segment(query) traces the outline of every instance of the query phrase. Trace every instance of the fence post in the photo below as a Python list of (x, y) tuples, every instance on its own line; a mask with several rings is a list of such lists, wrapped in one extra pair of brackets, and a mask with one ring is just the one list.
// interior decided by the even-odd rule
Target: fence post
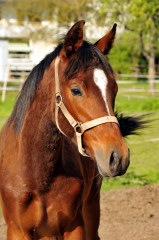
[(6, 72), (5, 73), (3, 85), (2, 92), (2, 102), (6, 101), (5, 100), (5, 98), (7, 87), (7, 82), (9, 78), (9, 64), (7, 64)]

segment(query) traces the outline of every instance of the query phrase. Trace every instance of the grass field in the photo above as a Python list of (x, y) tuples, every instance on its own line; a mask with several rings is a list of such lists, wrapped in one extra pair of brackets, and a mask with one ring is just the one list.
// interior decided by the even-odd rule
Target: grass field
[[(139, 94), (131, 93), (122, 93), (122, 89), (120, 92), (120, 85), (119, 88), (119, 92), (116, 101), (116, 110), (129, 114), (142, 114), (146, 112), (153, 112), (152, 114), (146, 117), (146, 119), (158, 119), (158, 120), (151, 122), (150, 126), (139, 132), (142, 134), (135, 136), (131, 136), (125, 140), (130, 148), (131, 158), (131, 163), (129, 168), (127, 172), (124, 176), (112, 178), (105, 178), (103, 182), (102, 190), (122, 187), (127, 186), (138, 186), (145, 185), (151, 183), (159, 184), (159, 139), (159, 130), (159, 93), (156, 97), (152, 97), (147, 93), (137, 93)], [(0, 121), (5, 121), (10, 114), (17, 97), (16, 98), (17, 93), (11, 93), (7, 94), (5, 103), (2, 103), (0, 99)], [(0, 128), (4, 125), (0, 122)]]

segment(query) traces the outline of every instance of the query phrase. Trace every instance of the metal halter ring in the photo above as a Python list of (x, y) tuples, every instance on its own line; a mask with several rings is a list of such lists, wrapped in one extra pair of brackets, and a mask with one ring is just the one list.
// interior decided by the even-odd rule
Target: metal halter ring
[(62, 97), (60, 93), (56, 93), (56, 95), (55, 100), (57, 105), (59, 106), (60, 105), (62, 101)]
[(82, 127), (82, 123), (80, 122), (76, 122), (76, 125), (74, 127), (75, 132), (82, 134), (83, 132)]

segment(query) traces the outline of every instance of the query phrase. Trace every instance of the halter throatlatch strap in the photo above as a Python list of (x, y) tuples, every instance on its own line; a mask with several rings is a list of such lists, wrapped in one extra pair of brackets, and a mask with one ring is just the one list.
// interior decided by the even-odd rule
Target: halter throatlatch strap
[(106, 123), (117, 123), (118, 125), (118, 121), (116, 117), (114, 116), (106, 116), (95, 119), (84, 123), (81, 123), (75, 120), (71, 114), (69, 112), (65, 106), (63, 102), (62, 96), (60, 92), (60, 86), (58, 72), (58, 66), (60, 59), (58, 55), (55, 60), (55, 119), (57, 127), (60, 131), (62, 134), (66, 136), (66, 134), (61, 130), (59, 126), (58, 117), (59, 109), (61, 110), (63, 114), (70, 124), (74, 129), (76, 136), (77, 143), (79, 152), (84, 156), (90, 157), (85, 153), (85, 149), (83, 149), (82, 144), (82, 136), (85, 131), (99, 125)]

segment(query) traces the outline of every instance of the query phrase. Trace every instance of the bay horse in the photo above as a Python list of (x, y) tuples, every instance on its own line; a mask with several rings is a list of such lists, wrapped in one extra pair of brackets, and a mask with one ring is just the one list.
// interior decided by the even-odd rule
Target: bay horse
[[(55, 50), (44, 58), (32, 71), (23, 86), (11, 115), (1, 131), (0, 136), (0, 199), (2, 210), (7, 226), (7, 240), (55, 239), (62, 240), (99, 240), (98, 231), (100, 216), (100, 189), (103, 177), (121, 175), (125, 173), (129, 164), (129, 151), (123, 137), (139, 127), (138, 123), (130, 118), (117, 117), (114, 113), (114, 105), (117, 92), (117, 86), (112, 69), (105, 57), (112, 47), (116, 31), (116, 23), (107, 34), (94, 44), (83, 40), (83, 27), (85, 22), (81, 20), (75, 24), (68, 32), (63, 42), (58, 45)], [(124, 118), (124, 124), (120, 124)]]

